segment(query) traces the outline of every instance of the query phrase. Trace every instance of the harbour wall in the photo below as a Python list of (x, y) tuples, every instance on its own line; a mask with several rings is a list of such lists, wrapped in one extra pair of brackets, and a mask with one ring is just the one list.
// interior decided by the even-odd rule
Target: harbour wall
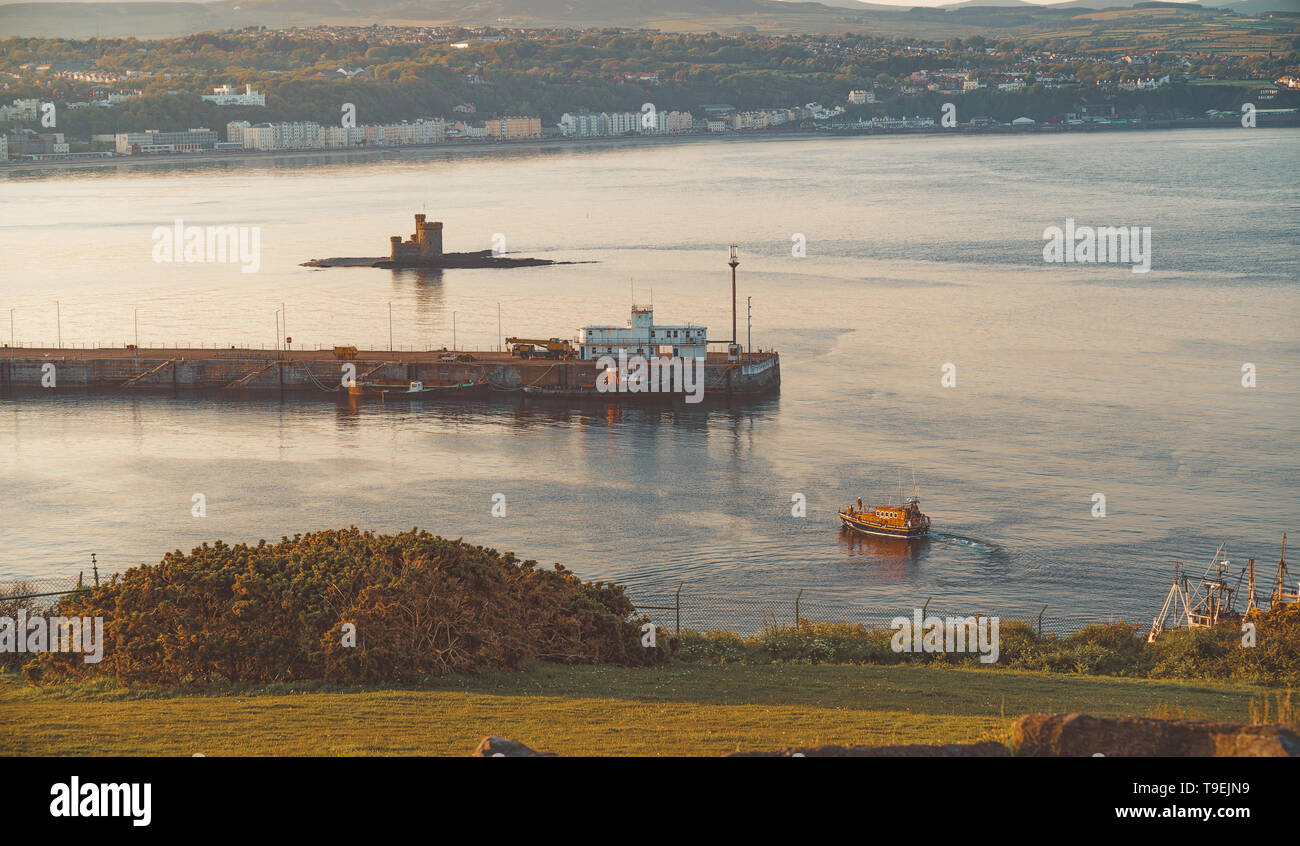
[[(591, 390), (592, 396), (609, 397), (594, 390), (598, 371), (594, 361), (521, 360), (499, 352), (400, 352), (362, 351), (350, 360), (338, 360), (328, 351), (231, 350), (193, 349), (123, 351), (119, 349), (86, 350), (0, 348), (0, 393), (8, 395), (38, 390), (118, 390), (131, 392), (228, 391), (290, 392), (334, 395), (343, 390), (345, 376), (355, 376), (358, 383), (420, 381), (428, 385), (446, 385), (487, 380), (494, 389), (509, 393), (527, 386), (568, 391)], [(752, 358), (731, 362), (724, 356), (711, 356), (706, 360), (704, 394), (751, 395), (779, 391), (780, 381), (779, 356), (775, 353), (756, 353)]]

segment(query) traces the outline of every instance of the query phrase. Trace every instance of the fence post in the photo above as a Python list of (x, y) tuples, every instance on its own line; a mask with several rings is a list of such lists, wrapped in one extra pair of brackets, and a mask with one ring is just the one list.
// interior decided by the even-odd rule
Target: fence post
[(1040, 611), (1038, 617), (1038, 635), (1041, 639), (1042, 633), (1042, 618), (1047, 606), (1045, 605)]
[(680, 592), (684, 582), (680, 583), (675, 595), (675, 634), (680, 635)]
[(800, 600), (803, 590), (801, 587), (796, 597), (795, 606), (795, 627), (797, 630), (800, 626)]

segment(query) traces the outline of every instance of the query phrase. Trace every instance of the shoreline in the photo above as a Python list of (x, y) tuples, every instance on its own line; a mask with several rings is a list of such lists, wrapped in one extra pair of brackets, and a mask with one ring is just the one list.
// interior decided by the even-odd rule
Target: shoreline
[[(1182, 121), (1152, 121), (1132, 124), (1056, 125), (931, 128), (897, 130), (845, 128), (735, 131), (731, 133), (707, 134), (557, 137), (493, 141), (446, 142), (438, 144), (308, 150), (183, 153), (167, 155), (116, 156), (111, 158), (0, 162), (0, 175), (17, 174), (24, 175), (121, 167), (142, 168), (224, 164), (254, 165), (284, 161), (305, 164), (328, 164), (396, 158), (426, 157), (430, 154), (467, 155), (488, 155), (505, 152), (533, 153), (723, 142), (815, 140), (819, 138), (949, 136), (967, 137), (1045, 135), (1108, 132), (1145, 132), (1187, 129), (1240, 129), (1238, 121), (1200, 118)], [(1300, 125), (1300, 117), (1262, 122), (1257, 128), (1294, 128)]]

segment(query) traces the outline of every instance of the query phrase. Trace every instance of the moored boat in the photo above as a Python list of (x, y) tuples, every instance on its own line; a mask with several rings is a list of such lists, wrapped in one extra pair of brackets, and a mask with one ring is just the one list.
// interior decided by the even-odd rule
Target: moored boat
[(842, 526), (858, 533), (900, 538), (916, 538), (924, 536), (930, 531), (931, 519), (920, 511), (918, 498), (914, 496), (907, 499), (903, 506), (873, 506), (864, 508), (860, 497), (856, 503), (838, 511)]
[(485, 379), (438, 385), (430, 384), (420, 381), (398, 382), (389, 382), (381, 381), (360, 383), (349, 387), (348, 392), (353, 395), (379, 395), (381, 399), (398, 398), (411, 398), (431, 395), (438, 396), (455, 396), (459, 397), (486, 394), (491, 391), (490, 383)]

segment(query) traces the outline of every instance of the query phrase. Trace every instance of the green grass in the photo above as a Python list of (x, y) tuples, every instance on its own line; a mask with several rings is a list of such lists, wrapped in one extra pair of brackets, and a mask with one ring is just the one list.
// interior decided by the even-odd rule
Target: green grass
[(496, 734), (564, 755), (714, 755), (795, 745), (971, 742), (983, 739), (1008, 740), (1010, 724), (1023, 713), (1080, 711), (1110, 716), (1170, 713), (1249, 723), (1251, 699), (1264, 690), (1256, 686), (905, 666), (679, 666), (645, 669), (534, 664), (519, 672), (471, 678), (445, 678), (423, 688), (329, 689), (311, 686), (295, 691), (286, 686), (193, 693), (120, 687), (100, 682), (29, 687), (14, 673), (0, 673), (0, 755), (467, 755), (485, 735)]

